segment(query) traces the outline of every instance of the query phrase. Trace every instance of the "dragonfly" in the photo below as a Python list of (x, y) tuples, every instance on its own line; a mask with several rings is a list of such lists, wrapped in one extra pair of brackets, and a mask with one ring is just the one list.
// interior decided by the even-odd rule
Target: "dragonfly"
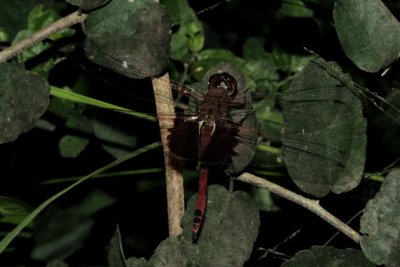
[[(316, 196), (323, 196), (331, 190), (338, 193), (350, 190), (349, 184), (354, 187), (361, 177), (364, 160), (362, 155), (365, 149), (365, 124), (360, 111), (360, 103), (348, 104), (357, 97), (348, 88), (350, 83), (337, 69), (336, 65), (316, 60), (307, 69), (308, 75), (293, 82), (291, 92), (282, 94), (282, 107), (287, 110), (283, 113), (288, 127), (283, 134), (282, 148), (290, 176), (301, 189)], [(209, 168), (220, 165), (228, 175), (236, 175), (243, 171), (255, 155), (259, 139), (267, 139), (259, 129), (251, 94), (246, 85), (244, 77), (233, 65), (222, 63), (209, 70), (198, 84), (193, 85), (193, 89), (172, 81), (169, 85), (176, 94), (189, 98), (188, 107), (174, 119), (173, 127), (169, 129), (168, 138), (172, 159), (188, 161), (197, 161), (199, 172), (199, 188), (196, 200), (192, 231), (193, 242), (197, 242), (205, 217), (207, 198), (207, 188)], [(121, 58), (105, 52), (90, 41), (86, 43), (88, 51), (84, 52), (97, 63), (112, 63), (105, 66), (129, 77), (155, 77), (154, 68), (148, 68), (148, 60), (138, 60), (138, 53), (134, 56), (124, 53)], [(350, 121), (351, 112), (357, 113), (355, 118)], [(344, 138), (334, 137), (345, 131)], [(345, 113), (348, 120), (342, 120)], [(130, 59), (136, 60), (135, 64), (131, 63)], [(311, 179), (311, 172), (316, 172)], [(315, 177), (322, 181), (317, 183)], [(357, 164), (356, 168), (349, 164)], [(343, 173), (343, 178), (337, 177)], [(356, 134), (352, 133), (355, 128)], [(165, 114), (161, 116), (172, 116)], [(358, 145), (350, 150), (354, 145)], [(323, 81), (327, 78), (328, 82)]]
[[(270, 100), (254, 102), (252, 95), (246, 84), (244, 76), (232, 65), (228, 63), (221, 63), (209, 70), (204, 76), (202, 81), (190, 87), (172, 81), (168, 84), (176, 94), (188, 99), (187, 107), (176, 115), (173, 126), (169, 131), (168, 141), (172, 160), (183, 161), (196, 161), (199, 175), (194, 215), (191, 230), (193, 243), (196, 243), (199, 238), (203, 224), (206, 219), (208, 174), (210, 168), (221, 167), (230, 177), (239, 174), (251, 163), (259, 145), (272, 140), (266, 132), (260, 128), (260, 120), (257, 120), (255, 106), (265, 108)], [(335, 121), (342, 118), (340, 111), (343, 107), (350, 116), (347, 100), (337, 99), (335, 92), (349, 89), (343, 87), (341, 82), (337, 85), (327, 86), (319, 79), (315, 79), (307, 85), (299, 85), (300, 89), (281, 95), (282, 103), (289, 111), (286, 115), (287, 121), (293, 125), (303, 124), (298, 128), (289, 126), (282, 134), (282, 149), (289, 173), (293, 180), (298, 172), (301, 179), (312, 177), (321, 179), (322, 186), (318, 182), (314, 182), (317, 191), (311, 191), (314, 195), (319, 196), (326, 194), (331, 188), (323, 188), (325, 181), (337, 173), (357, 170), (348, 166), (347, 158), (354, 157), (348, 147), (347, 143), (336, 145), (330, 141), (337, 130), (328, 128), (331, 120), (324, 115), (325, 110), (332, 111), (337, 116), (331, 119)], [(362, 135), (363, 127), (358, 127), (359, 135), (354, 136), (360, 141), (349, 140), (362, 150)], [(313, 62), (311, 74), (315, 76), (314, 69), (322, 67), (323, 62)], [(308, 180), (299, 181), (299, 186), (307, 193)], [(304, 115), (304, 105), (311, 109), (311, 114)], [(356, 168), (363, 168), (361, 157)], [(323, 129), (313, 130), (314, 124)], [(116, 59), (109, 55), (109, 59), (116, 63)], [(315, 133), (325, 132), (316, 138)], [(171, 114), (160, 114), (169, 118)], [(346, 130), (350, 134), (350, 127), (346, 126)], [(302, 188), (303, 181), (307, 186)], [(293, 84), (295, 88), (299, 82)], [(318, 112), (323, 115), (317, 117)], [(120, 61), (121, 65), (127, 64)], [(324, 138), (328, 140), (318, 140)]]
[[(229, 167), (225, 171), (231, 175), (239, 173), (245, 166), (249, 164), (255, 153), (257, 141), (256, 120), (249, 91), (242, 87), (242, 83), (238, 88), (238, 82), (232, 73), (237, 72), (232, 65), (222, 64), (210, 70), (205, 76), (207, 83), (207, 89), (205, 93), (200, 92), (193, 98), (189, 112), (197, 115), (186, 118), (176, 118), (168, 136), (170, 150), (175, 158), (198, 161), (199, 177), (198, 191), (196, 199), (195, 210), (192, 228), (192, 236), (193, 242), (197, 241), (203, 223), (206, 208), (208, 171), (210, 166), (220, 165)], [(234, 157), (240, 154), (241, 163)]]
[[(174, 93), (179, 97), (188, 99), (185, 104), (184, 110), (174, 115), (168, 114), (160, 114), (168, 118), (175, 117), (172, 128), (168, 129), (169, 133), (168, 138), (171, 161), (188, 162), (197, 162), (197, 168), (199, 173), (198, 190), (196, 197), (195, 212), (192, 227), (192, 239), (195, 244), (198, 240), (205, 216), (206, 210), (208, 177), (210, 168), (222, 168), (229, 176), (239, 174), (251, 161), (256, 151), (259, 134), (255, 112), (253, 108), (252, 96), (246, 85), (243, 75), (232, 65), (228, 63), (221, 63), (208, 71), (201, 82), (193, 86), (197, 89), (178, 83), (172, 80), (164, 86), (171, 87)], [(117, 60), (110, 56), (111, 61)], [(179, 107), (183, 107), (181, 101)], [(141, 70), (142, 73), (147, 71)]]

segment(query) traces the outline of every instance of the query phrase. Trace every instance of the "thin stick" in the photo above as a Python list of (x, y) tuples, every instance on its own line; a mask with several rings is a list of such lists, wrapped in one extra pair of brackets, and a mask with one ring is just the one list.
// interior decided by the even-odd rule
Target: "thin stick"
[[(168, 129), (173, 128), (173, 116), (161, 116), (167, 114), (175, 115), (174, 103), (171, 89), (169, 76), (167, 72), (162, 76), (157, 78), (153, 78), (152, 82), (155, 99), (157, 114), (158, 117), (164, 154), (166, 181), (167, 203), (168, 216), (169, 236), (175, 236), (179, 235), (183, 232), (183, 228), (181, 226), (181, 220), (184, 214), (184, 198), (183, 175), (181, 170), (178, 170), (172, 166), (170, 158), (168, 137), (169, 133)], [(158, 3), (159, 3), (159, 0), (153, 0)]]
[(357, 232), (330, 213), (320, 206), (319, 201), (306, 198), (291, 191), (273, 183), (261, 178), (254, 175), (248, 173), (244, 173), (235, 179), (260, 187), (280, 196), (302, 206), (307, 209), (314, 213), (326, 221), (357, 243), (360, 241), (360, 236), (358, 232)]
[(65, 28), (67, 28), (75, 24), (83, 22), (88, 16), (84, 14), (80, 14), (76, 11), (67, 16), (60, 19), (35, 33), (19, 42), (19, 43), (15, 44), (8, 48), (1, 51), (0, 54), (0, 63), (5, 62), (10, 59), (14, 57), (19, 53), (20, 53), (26, 49), (33, 46), (39, 42), (47, 38), (51, 35)]
[(172, 166), (170, 159), (169, 147), (167, 138), (169, 134), (168, 129), (173, 127), (173, 116), (161, 116), (164, 114), (175, 114), (173, 99), (171, 89), (169, 85), (169, 76), (167, 72), (166, 74), (159, 78), (153, 78), (152, 81), (155, 98), (157, 113), (159, 120), (162, 144), (163, 144), (166, 178), (167, 204), (168, 214), (169, 236), (175, 236), (181, 234), (183, 230), (180, 223), (184, 213), (184, 196), (183, 177), (181, 172)]

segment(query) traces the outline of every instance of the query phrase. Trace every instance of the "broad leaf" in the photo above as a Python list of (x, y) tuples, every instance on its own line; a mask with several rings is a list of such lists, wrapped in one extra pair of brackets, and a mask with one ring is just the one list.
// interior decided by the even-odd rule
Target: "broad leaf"
[(346, 54), (355, 65), (365, 71), (372, 72), (376, 72), (389, 66), (393, 61), (397, 59), (400, 52), (400, 26), (398, 21), (380, 0), (366, 0), (362, 1), (356, 0), (338, 0), (336, 2), (333, 14), (337, 33), (343, 49)]
[(168, 66), (170, 33), (171, 24), (164, 7), (152, 1), (142, 0), (129, 1), (123, 0), (113, 0), (107, 5), (90, 13), (85, 23), (86, 40), (85, 41), (85, 52), (89, 59), (94, 62), (126, 76), (134, 78), (140, 78), (154, 76), (159, 74)]
[(223, 186), (213, 185), (208, 188), (208, 196), (206, 218), (197, 244), (192, 244), (191, 227), (194, 211), (195, 200), (194, 196), (188, 201), (188, 208), (183, 219), (184, 233), (180, 236), (168, 238), (159, 245), (154, 254), (150, 259), (147, 266), (236, 266), (242, 266), (249, 257), (253, 247), (253, 243), (257, 237), (259, 224), (259, 217), (258, 210), (254, 202), (247, 193), (240, 191), (229, 193)]
[(46, 81), (36, 74), (23, 69), (23, 67), (7, 63), (1, 63), (0, 68), (1, 81), (0, 86), (0, 143), (4, 143), (13, 141), (21, 134), (30, 130), (46, 110), (49, 103), (49, 86)]
[(366, 121), (362, 114), (362, 105), (350, 77), (342, 72), (339, 66), (333, 62), (326, 62), (318, 57), (309, 63), (294, 79), (290, 89), (285, 92), (282, 101), (284, 123), (286, 128), (282, 137), (282, 151), (288, 172), (298, 187), (305, 192), (321, 197), (330, 192), (341, 193), (349, 191), (358, 185), (362, 177), (365, 162), (366, 142)]
[(361, 239), (361, 247), (367, 257), (376, 264), (380, 265), (383, 264), (386, 266), (400, 266), (400, 212), (399, 208), (400, 198), (400, 169), (396, 169), (387, 176), (382, 184), (380, 191), (376, 194), (374, 198), (368, 202), (363, 215), (361, 218), (361, 232), (365, 234)]
[(335, 267), (339, 266), (342, 267), (374, 267), (375, 265), (368, 260), (362, 253), (361, 251), (349, 248), (347, 249), (337, 249), (332, 247), (326, 246), (314, 246), (308, 250), (304, 250), (297, 252), (295, 256), (280, 266), (285, 267), (299, 267), (312, 266)]

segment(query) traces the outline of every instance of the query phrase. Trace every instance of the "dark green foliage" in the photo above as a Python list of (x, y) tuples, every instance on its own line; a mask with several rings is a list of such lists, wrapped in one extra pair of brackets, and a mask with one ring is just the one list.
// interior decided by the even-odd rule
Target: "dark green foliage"
[(372, 261), (377, 264), (383, 264), (386, 266), (398, 266), (400, 263), (400, 256), (399, 252), (400, 248), (400, 242), (399, 225), (400, 217), (399, 210), (397, 205), (400, 201), (400, 169), (396, 169), (391, 171), (382, 184), (380, 191), (376, 195), (375, 197), (368, 202), (361, 219), (361, 226), (360, 230), (364, 235), (361, 240), (361, 246), (366, 256)]
[(400, 50), (400, 25), (398, 21), (380, 0), (368, 0), (364, 1), (350, 0), (340, 0), (336, 2), (333, 14), (335, 21), (335, 25), (338, 36), (344, 51), (356, 66), (365, 71), (372, 72), (377, 72), (382, 69), (389, 67), (398, 57)]
[(0, 84), (0, 128), (2, 129), (0, 132), (0, 143), (4, 143), (13, 141), (21, 134), (30, 130), (47, 109), (49, 102), (49, 86), (46, 80), (45, 80), (36, 74), (25, 70), (22, 66), (6, 63), (2, 63), (0, 66), (1, 83)]
[(294, 267), (315, 266), (334, 267), (338, 266), (343, 267), (374, 267), (375, 265), (371, 262), (363, 255), (361, 251), (353, 249), (337, 249), (332, 247), (326, 246), (314, 246), (307, 250), (299, 251), (293, 258), (281, 265), (283, 267)]
[[(391, 2), (340, 0), (229, 1), (218, 7), (191, 6), (184, 0), (163, 0), (161, 5), (149, 0), (68, 0), (89, 15), (82, 30), (78, 27), (64, 29), (22, 52), (13, 60), (25, 66), (8, 63), (0, 65), (0, 141), (9, 143), (1, 146), (2, 170), (0, 208), (1, 231), (8, 234), (0, 242), (0, 250), (8, 259), (0, 265), (32, 265), (65, 266), (101, 265), (122, 266), (276, 266), (282, 263), (282, 255), (292, 257), (283, 266), (374, 266), (366, 258), (377, 264), (399, 266), (398, 170), (394, 170), (386, 178), (379, 193), (371, 200), (391, 162), (399, 156), (399, 125), (398, 92), (392, 88), (400, 88), (399, 69), (395, 62), (399, 53), (399, 30), (396, 5)], [(320, 201), (344, 222), (368, 202), (361, 220), (361, 251), (313, 245), (322, 244), (334, 233), (331, 227), (327, 232), (321, 220), (315, 228), (314, 215), (297, 211), (280, 198), (271, 197), (269, 193), (249, 189), (249, 185), (239, 185), (254, 195), (239, 191), (229, 192), (223, 187), (215, 185), (209, 187), (206, 219), (197, 244), (193, 244), (190, 232), (194, 207), (194, 197), (189, 199), (183, 221), (183, 235), (168, 238), (164, 187), (165, 179), (160, 173), (164, 163), (160, 149), (102, 176), (110, 179), (96, 180), (76, 188), (79, 182), (70, 187), (54, 185), (86, 175), (83, 181), (125, 161), (128, 157), (118, 157), (137, 147), (142, 147), (133, 156), (159, 147), (158, 129), (153, 104), (149, 99), (147, 84), (123, 77), (143, 78), (160, 75), (167, 69), (174, 81), (174, 87), (182, 84), (205, 90), (210, 73), (224, 70), (235, 76), (246, 102), (245, 113), (230, 114), (234, 121), (244, 126), (240, 136), (246, 145), (235, 147), (234, 158), (226, 173), (233, 175), (250, 169), (285, 187), (325, 198)], [(46, 27), (71, 11), (72, 6), (58, 1), (0, 1), (0, 39), (6, 47)], [(190, 197), (196, 189), (196, 172), (194, 167), (189, 174), (185, 171), (185, 195)], [(83, 41), (84, 51), (90, 60), (122, 75), (115, 74), (83, 60), (78, 52), (71, 53), (72, 43), (80, 47)], [(110, 115), (110, 120), (103, 120), (93, 107), (119, 111), (130, 119)], [(340, 247), (359, 247), (340, 236), (329, 245)], [(380, 77), (359, 71), (377, 72), (391, 66), (388, 76)], [(211, 183), (227, 183), (228, 179), (216, 171)], [(49, 85), (40, 76), (50, 80), (52, 98), (48, 113), (41, 117), (48, 105)], [(272, 253), (265, 259), (258, 258), (260, 247)], [(94, 187), (108, 192), (84, 197)], [(101, 148), (120, 159), (102, 168), (111, 158)], [(292, 229), (300, 229), (300, 234), (283, 240)], [(112, 238), (109, 246), (105, 244), (113, 234), (117, 223), (122, 227)], [(183, 98), (180, 107), (194, 103)], [(255, 137), (258, 142), (254, 159), (247, 168), (256, 147)], [(357, 218), (349, 226), (358, 229)], [(35, 125), (41, 128), (25, 134)], [(320, 55), (304, 50), (304, 45)], [(381, 102), (376, 92), (387, 98)], [(44, 181), (52, 186), (36, 185)], [(117, 205), (105, 209), (117, 199)], [(192, 1), (191, 5), (200, 5), (200, 1)], [(118, 81), (115, 86), (109, 76)], [(172, 114), (160, 114), (169, 119)], [(252, 200), (258, 198), (258, 208)]]
[[(238, 191), (229, 194), (225, 188), (215, 185), (208, 188), (207, 220), (205, 222), (201, 234), (201, 239), (195, 244), (192, 243), (191, 228), (192, 218), (194, 211), (195, 198), (194, 196), (189, 200), (188, 205), (183, 221), (184, 231), (182, 235), (175, 237), (171, 237), (163, 241), (157, 248), (154, 254), (150, 259), (145, 266), (241, 266), (248, 259), (258, 233), (259, 221), (258, 210), (250, 196), (246, 192)], [(143, 261), (136, 259), (128, 259), (127, 266), (138, 266), (128, 262)]]
[(85, 30), (86, 34), (85, 49), (87, 55), (92, 61), (129, 77), (136, 78), (150, 77), (160, 74), (166, 67), (168, 63), (169, 53), (170, 30), (171, 24), (164, 8), (152, 1), (140, 0), (133, 1), (117, 0), (113, 0), (112, 2), (101, 9), (91, 12), (88, 18), (85, 22)]
[(327, 62), (317, 58), (312, 61), (295, 77), (289, 90), (286, 91), (283, 97), (283, 117), (285, 128), (283, 136), (283, 143), (282, 152), (289, 174), (300, 189), (310, 194), (321, 197), (332, 191), (336, 193), (341, 193), (349, 191), (358, 185), (362, 177), (365, 163), (366, 139), (366, 121), (362, 114), (362, 108), (360, 99), (350, 77), (342, 73), (340, 68), (335, 62)]

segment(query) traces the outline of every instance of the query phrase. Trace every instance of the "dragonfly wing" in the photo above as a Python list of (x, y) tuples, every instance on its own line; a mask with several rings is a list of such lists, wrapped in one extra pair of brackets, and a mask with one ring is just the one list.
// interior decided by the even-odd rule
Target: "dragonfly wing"
[(209, 143), (202, 154), (199, 157), (200, 162), (204, 165), (207, 166), (224, 165), (232, 163), (230, 157), (232, 155), (234, 147), (238, 144), (238, 140), (236, 139), (239, 129), (237, 125), (233, 123), (226, 123), (229, 125), (217, 126), (213, 134)]
[(231, 164), (225, 170), (226, 173), (231, 174), (235, 174), (239, 173), (250, 164), (256, 152), (258, 133), (256, 116), (255, 116), (254, 112), (248, 114), (242, 121), (239, 128), (236, 138), (238, 144), (233, 148), (233, 152), (231, 155)]
[(198, 144), (199, 136), (199, 130), (198, 121), (194, 120), (175, 119), (173, 128), (169, 129), (170, 133), (168, 137), (170, 150), (171, 154), (175, 157), (182, 160), (194, 160), (198, 158), (199, 142)]

